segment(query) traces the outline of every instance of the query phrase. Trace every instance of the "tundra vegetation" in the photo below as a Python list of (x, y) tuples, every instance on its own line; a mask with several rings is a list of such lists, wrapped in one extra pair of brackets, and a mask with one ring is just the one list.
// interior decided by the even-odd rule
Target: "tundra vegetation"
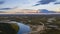
[(39, 15), (41, 16), (0, 16), (0, 21), (3, 21), (1, 20), (6, 21), (7, 20), (20, 22), (25, 24), (38, 25), (43, 25), (40, 23), (43, 23), (46, 28), (45, 31), (44, 29), (42, 33), (38, 33), (41, 34), (60, 34), (60, 16), (43, 16)]

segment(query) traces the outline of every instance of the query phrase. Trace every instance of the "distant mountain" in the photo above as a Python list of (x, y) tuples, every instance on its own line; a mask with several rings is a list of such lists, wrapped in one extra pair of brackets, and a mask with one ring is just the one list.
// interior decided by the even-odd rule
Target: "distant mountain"
[(40, 8), (39, 13), (57, 13), (54, 11), (50, 11), (45, 9), (41, 9)]

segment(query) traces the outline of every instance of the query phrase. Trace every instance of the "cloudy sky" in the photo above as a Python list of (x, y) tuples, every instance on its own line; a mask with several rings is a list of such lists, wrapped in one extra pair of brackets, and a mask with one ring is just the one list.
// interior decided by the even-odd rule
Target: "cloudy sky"
[(55, 11), (59, 11), (60, 9), (60, 0), (0, 0), (0, 8), (10, 8), (17, 7), (23, 9), (46, 9)]

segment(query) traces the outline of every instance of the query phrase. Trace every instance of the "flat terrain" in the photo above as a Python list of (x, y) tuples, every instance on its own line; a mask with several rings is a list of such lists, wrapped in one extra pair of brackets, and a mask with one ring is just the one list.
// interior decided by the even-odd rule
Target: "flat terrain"
[[(60, 33), (60, 15), (0, 15), (0, 21), (5, 21), (10, 20), (11, 21), (15, 21), (26, 24), (31, 26), (32, 32), (36, 32), (34, 33), (30, 33), (33, 34), (50, 34), (50, 33), (53, 34), (57, 33), (60, 34), (59, 31)], [(43, 33), (39, 33), (42, 31), (43, 29)], [(44, 29), (42, 28), (45, 27)], [(44, 27), (43, 25), (44, 23)], [(51, 27), (52, 26), (54, 27)], [(49, 32), (49, 33), (48, 33), (48, 32)]]

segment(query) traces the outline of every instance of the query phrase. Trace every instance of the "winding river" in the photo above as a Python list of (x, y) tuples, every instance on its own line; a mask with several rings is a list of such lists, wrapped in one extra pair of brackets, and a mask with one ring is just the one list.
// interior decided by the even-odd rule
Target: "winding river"
[(17, 23), (19, 27), (19, 29), (18, 34), (28, 34), (30, 31), (30, 27), (29, 26), (22, 23)]

